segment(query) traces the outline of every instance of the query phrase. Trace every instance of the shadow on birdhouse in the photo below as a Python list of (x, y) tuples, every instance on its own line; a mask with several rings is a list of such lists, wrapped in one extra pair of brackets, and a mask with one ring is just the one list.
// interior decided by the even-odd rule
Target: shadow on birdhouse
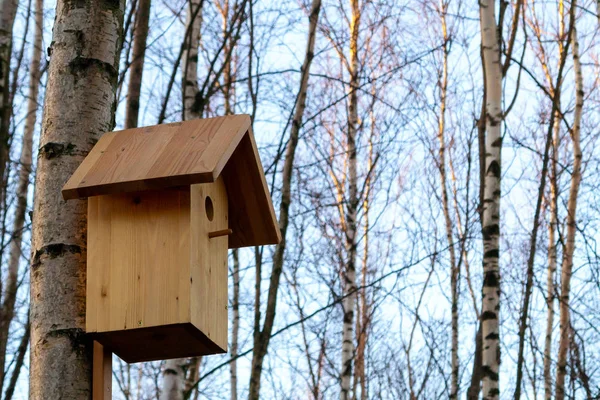
[(251, 128), (250, 118), (244, 114), (110, 132), (102, 137), (62, 189), (64, 199), (88, 198), (88, 219), (86, 332), (94, 334), (94, 338), (127, 362), (135, 362), (223, 353), (227, 351), (228, 326), (227, 267), (228, 249), (278, 243), (281, 237)]

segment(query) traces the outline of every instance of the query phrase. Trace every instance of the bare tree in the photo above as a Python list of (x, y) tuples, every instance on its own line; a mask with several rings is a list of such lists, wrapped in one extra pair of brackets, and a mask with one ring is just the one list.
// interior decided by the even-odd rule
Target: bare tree
[(147, 41), (149, 26), (151, 4), (151, 0), (140, 0), (136, 12), (133, 45), (133, 51), (131, 64), (130, 68), (129, 85), (127, 93), (127, 98), (125, 124), (125, 129), (133, 128), (138, 126), (139, 111), (142, 80)]
[(501, 151), (502, 144), (501, 125), (503, 119), (502, 104), (502, 68), (500, 57), (498, 30), (496, 23), (495, 2), (486, 0), (480, 0), (480, 12), (482, 53), (485, 76), (486, 106), (485, 171), (485, 182), (482, 218), (483, 252), (484, 280), (482, 292), (482, 333), (483, 399), (487, 400), (498, 399), (500, 394), (499, 381), (500, 347), (499, 324), (500, 298), (499, 246), (500, 226), (500, 205)]
[(9, 156), (9, 143), (11, 111), (10, 90), (10, 65), (13, 36), (13, 27), (18, 6), (18, 0), (2, 0), (0, 3), (0, 177), (4, 178)]
[(561, 270), (561, 287), (559, 299), (560, 325), (559, 344), (557, 361), (556, 382), (556, 399), (561, 400), (565, 399), (565, 379), (567, 364), (567, 352), (570, 346), (571, 323), (570, 318), (570, 301), (571, 279), (573, 268), (573, 256), (575, 248), (575, 238), (577, 227), (576, 213), (577, 209), (577, 201), (581, 179), (581, 173), (582, 153), (580, 143), (581, 118), (584, 100), (583, 79), (581, 66), (575, 14), (577, 10), (577, 4), (575, 0), (571, 3), (570, 18), (570, 37), (572, 45), (573, 67), (575, 78), (575, 94), (576, 100), (573, 125), (570, 133), (573, 149), (573, 163), (567, 208), (567, 221), (566, 244), (564, 249)]

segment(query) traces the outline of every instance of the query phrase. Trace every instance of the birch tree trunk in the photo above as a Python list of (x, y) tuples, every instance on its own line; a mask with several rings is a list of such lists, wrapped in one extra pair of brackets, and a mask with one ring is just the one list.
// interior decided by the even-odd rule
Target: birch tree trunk
[(80, 1), (58, 0), (57, 5), (52, 44), (49, 51), (51, 55), (37, 168), (32, 235), (31, 279), (31, 340), (30, 399), (83, 399), (91, 397), (92, 342), (84, 334), (85, 312), (86, 250), (87, 201), (83, 200), (63, 201), (59, 191), (103, 133), (110, 131), (114, 128), (115, 92), (118, 78), (119, 54), (124, 12), (124, 0), (94, 0)]
[(485, 179), (482, 232), (483, 240), (483, 259), (484, 279), (482, 293), (482, 369), (483, 375), (482, 392), (484, 400), (498, 399), (500, 394), (499, 381), (500, 348), (499, 323), (500, 299), (499, 244), (500, 228), (501, 148), (502, 145), (501, 126), (503, 117), (501, 108), (502, 92), (502, 70), (496, 21), (494, 1), (490, 0), (480, 0), (480, 15), (483, 64), (485, 71), (486, 98)]
[(313, 60), (317, 26), (321, 5), (321, 0), (312, 0), (311, 9), (309, 17), (309, 26), (306, 50), (301, 72), (300, 84), (292, 122), (289, 141), (287, 146), (283, 169), (282, 182), (282, 198), (279, 211), (279, 222), (282, 239), (276, 247), (273, 259), (273, 264), (270, 278), (267, 302), (263, 327), (259, 332), (255, 332), (250, 381), (248, 400), (259, 400), (263, 361), (266, 355), (273, 328), (274, 323), (280, 278), (282, 273), (286, 243), (286, 237), (289, 220), (289, 209), (291, 202), (291, 187), (293, 174), (294, 158), (299, 139), (299, 134), (305, 109), (310, 69)]
[(133, 50), (127, 95), (125, 123), (125, 129), (133, 128), (138, 126), (140, 99), (140, 93), (142, 81), (147, 39), (149, 27), (149, 23), (151, 4), (151, 0), (140, 0), (138, 6), (136, 13), (134, 35)]
[(190, 0), (188, 10), (186, 17), (186, 31), (190, 34), (184, 40), (184, 49), (182, 57), (182, 75), (183, 111), (183, 120), (188, 120), (202, 117), (193, 111), (193, 107), (196, 95), (198, 92), (198, 76), (197, 72), (198, 66), (198, 50), (200, 38), (200, 32), (202, 17), (200, 9), (202, 5), (202, 0)]
[[(555, 278), (557, 266), (557, 250), (555, 234), (557, 226), (558, 194), (558, 181), (557, 170), (558, 158), (560, 147), (560, 126), (561, 122), (560, 115), (560, 95), (555, 99), (557, 111), (554, 120), (553, 143), (553, 154), (551, 167), (550, 186), (550, 216), (548, 238), (548, 257), (547, 280), (547, 292), (546, 296), (547, 314), (544, 350), (543, 370), (544, 380), (544, 396), (545, 400), (551, 400), (553, 391), (552, 384), (553, 384), (551, 371), (552, 365), (552, 336), (554, 321), (554, 301), (556, 296), (555, 285)], [(563, 55), (563, 44), (562, 40), (564, 33), (564, 4), (563, 0), (559, 0), (559, 53)]]
[(359, 203), (357, 169), (357, 150), (356, 143), (358, 127), (358, 71), (359, 67), (358, 58), (358, 40), (360, 24), (360, 9), (358, 0), (350, 0), (352, 10), (350, 20), (349, 70), (350, 80), (348, 111), (348, 126), (346, 150), (348, 157), (348, 201), (346, 213), (346, 228), (345, 243), (347, 259), (345, 265), (345, 269), (342, 273), (343, 281), (343, 292), (344, 299), (342, 303), (343, 313), (341, 368), (341, 389), (340, 396), (341, 400), (349, 400), (351, 396), (351, 383), (354, 354), (353, 330), (354, 324), (354, 314), (356, 299), (357, 214)]
[(570, 343), (570, 286), (573, 264), (573, 257), (575, 246), (577, 200), (581, 177), (581, 168), (582, 154), (580, 146), (580, 131), (584, 94), (582, 72), (579, 56), (579, 45), (577, 35), (576, 22), (574, 15), (576, 8), (576, 0), (571, 3), (571, 37), (575, 83), (575, 89), (576, 101), (574, 113), (574, 120), (571, 132), (573, 151), (573, 165), (567, 210), (567, 224), (566, 245), (564, 249), (561, 270), (561, 287), (559, 307), (560, 319), (559, 347), (557, 361), (556, 386), (556, 400), (563, 400), (565, 396), (565, 380), (567, 361), (567, 354)]
[(445, 120), (448, 77), (449, 40), (446, 21), (447, 4), (442, 0), (439, 5), (442, 31), (444, 43), (442, 48), (443, 54), (442, 76), (439, 82), (440, 98), (440, 109), (438, 135), (439, 147), (439, 167), (442, 203), (450, 261), (451, 291), (451, 329), (452, 333), (451, 354), (451, 378), (450, 399), (456, 399), (458, 395), (459, 363), (458, 352), (458, 328), (459, 324), (458, 313), (458, 268), (457, 264), (454, 243), (453, 225), (450, 215), (450, 209), (448, 197), (445, 153), (446, 149), (445, 136)]
[(8, 270), (4, 299), (0, 311), (0, 395), (3, 388), (7, 343), (10, 325), (14, 315), (14, 309), (18, 285), (18, 273), (22, 253), (21, 248), (23, 232), (27, 207), (27, 197), (32, 166), (32, 151), (33, 139), (37, 118), (39, 85), (41, 77), (40, 65), (42, 50), (43, 20), (43, 0), (36, 0), (35, 7), (35, 16), (34, 39), (29, 74), (29, 82), (27, 108), (27, 112), (21, 146), (20, 164), (17, 187), (17, 203), (15, 209), (9, 257)]
[(160, 397), (160, 400), (183, 400), (184, 382), (184, 373), (183, 366), (185, 362), (185, 359), (172, 359), (167, 361), (163, 373), (163, 386)]
[(10, 88), (10, 68), (12, 45), (12, 32), (15, 18), (18, 6), (18, 0), (0, 0), (0, 177), (4, 182), (4, 177), (9, 156), (9, 133), (11, 113)]
[(237, 360), (234, 358), (237, 357), (238, 351), (239, 323), (240, 322), (239, 309), (240, 281), (239, 274), (240, 273), (238, 250), (234, 249), (232, 253), (233, 255), (233, 287), (232, 310), (232, 335), (230, 351), (232, 359), (233, 359), (230, 364), (230, 370), (231, 400), (237, 400), (238, 397), (237, 392)]

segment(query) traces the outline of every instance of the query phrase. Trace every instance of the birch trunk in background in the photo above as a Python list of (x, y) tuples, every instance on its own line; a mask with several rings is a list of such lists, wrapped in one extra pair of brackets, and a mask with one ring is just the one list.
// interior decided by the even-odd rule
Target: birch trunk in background
[(127, 94), (126, 112), (125, 121), (125, 129), (136, 128), (138, 124), (141, 89), (148, 31), (151, 5), (151, 0), (140, 0), (136, 11), (132, 59), (130, 68), (129, 83)]
[(92, 343), (85, 334), (85, 307), (87, 202), (83, 200), (63, 201), (59, 191), (103, 133), (110, 131), (114, 128), (115, 93), (118, 79), (119, 55), (125, 1), (105, 0), (58, 0), (52, 42), (49, 52), (50, 60), (37, 168), (32, 235), (31, 280), (31, 330), (30, 399), (83, 399), (91, 397)]
[(556, 400), (563, 400), (565, 396), (565, 379), (567, 363), (567, 353), (569, 348), (571, 324), (570, 319), (570, 286), (573, 264), (573, 257), (575, 246), (577, 200), (581, 178), (581, 170), (582, 154), (580, 146), (580, 133), (581, 119), (584, 97), (582, 71), (579, 56), (579, 45), (577, 36), (576, 21), (574, 14), (577, 8), (576, 1), (572, 1), (570, 13), (573, 13), (570, 19), (572, 24), (571, 31), (571, 37), (573, 60), (573, 68), (575, 76), (575, 90), (576, 100), (574, 114), (574, 120), (571, 132), (573, 151), (573, 164), (567, 209), (567, 222), (566, 245), (563, 251), (563, 257), (561, 269), (561, 286), (559, 307), (560, 319), (559, 347), (557, 361), (556, 386)]
[[(554, 303), (556, 295), (555, 284), (554, 285), (557, 266), (557, 244), (555, 236), (557, 227), (558, 193), (558, 183), (557, 168), (560, 145), (560, 123), (561, 125), (560, 113), (561, 105), (560, 96), (555, 99), (557, 111), (554, 120), (553, 143), (553, 153), (550, 178), (550, 216), (548, 238), (548, 257), (546, 302), (547, 306), (547, 322), (546, 326), (543, 364), (544, 386), (544, 396), (545, 400), (551, 400), (553, 392), (553, 383), (551, 371), (552, 365), (552, 335), (554, 323)], [(559, 0), (559, 46), (559, 54), (563, 54), (563, 44), (562, 39), (564, 35), (564, 4), (563, 0)]]
[(260, 395), (260, 385), (264, 359), (266, 355), (273, 328), (274, 323), (280, 278), (282, 273), (286, 243), (286, 237), (289, 220), (289, 208), (291, 204), (291, 188), (295, 154), (299, 139), (299, 134), (305, 109), (310, 69), (313, 60), (317, 26), (321, 5), (321, 0), (312, 0), (311, 9), (309, 17), (309, 28), (305, 56), (301, 71), (300, 85), (297, 97), (291, 126), (290, 137), (286, 150), (282, 179), (282, 197), (279, 212), (279, 222), (282, 239), (276, 247), (274, 254), (264, 321), (262, 329), (254, 335), (254, 342), (248, 400), (258, 400)]
[(200, 32), (202, 17), (200, 9), (203, 0), (190, 0), (186, 16), (186, 31), (190, 34), (184, 40), (184, 51), (182, 57), (182, 77), (183, 109), (183, 120), (188, 120), (202, 117), (193, 111), (193, 107), (196, 95), (198, 92), (198, 76), (197, 72), (198, 64), (198, 50), (200, 38)]
[(240, 320), (239, 311), (239, 297), (240, 293), (239, 260), (238, 250), (234, 249), (232, 252), (233, 258), (233, 285), (232, 308), (232, 336), (230, 350), (232, 360), (230, 364), (230, 370), (231, 400), (237, 400), (238, 397), (237, 392), (237, 362), (236, 358), (238, 353), (239, 324)]
[(451, 290), (451, 329), (452, 333), (451, 348), (451, 378), (450, 399), (454, 399), (458, 398), (459, 365), (458, 350), (458, 329), (459, 325), (458, 312), (458, 269), (454, 244), (453, 223), (450, 216), (450, 209), (448, 197), (445, 150), (446, 152), (445, 133), (445, 122), (448, 76), (449, 37), (448, 36), (446, 17), (448, 3), (441, 0), (439, 6), (439, 10), (444, 43), (442, 48), (443, 54), (442, 76), (439, 82), (440, 98), (440, 108), (438, 133), (439, 149), (439, 166), (442, 206), (443, 210), (450, 262)]
[(12, 32), (15, 18), (18, 6), (18, 0), (0, 0), (0, 179), (4, 180), (4, 176), (9, 158), (9, 134), (11, 113), (10, 94), (10, 68), (12, 45)]
[(561, 122), (557, 114), (555, 121), (553, 144), (554, 152), (552, 163), (552, 169), (550, 195), (550, 218), (548, 236), (548, 256), (547, 279), (547, 291), (546, 296), (547, 314), (543, 368), (544, 380), (544, 396), (545, 400), (551, 400), (553, 391), (551, 371), (552, 365), (552, 334), (554, 323), (554, 301), (556, 296), (554, 282), (557, 265), (557, 252), (555, 235), (557, 224), (556, 218), (558, 197), (557, 188), (558, 180), (556, 176), (559, 144), (559, 127)]
[[(190, 0), (187, 9), (185, 31), (190, 34), (183, 38), (184, 42), (184, 50), (182, 56), (182, 71), (183, 113), (183, 120), (188, 120), (202, 117), (192, 111), (195, 98), (198, 91), (197, 74), (198, 51), (200, 36), (200, 27), (202, 18), (201, 11), (202, 0)], [(163, 376), (163, 390), (161, 396), (161, 400), (178, 400), (183, 398), (183, 392), (185, 389), (185, 379), (184, 366), (188, 364), (188, 360), (183, 358), (167, 360)]]
[(345, 243), (347, 259), (345, 265), (345, 269), (342, 273), (343, 280), (342, 284), (344, 299), (342, 303), (343, 313), (341, 366), (341, 391), (340, 396), (341, 400), (349, 400), (351, 396), (351, 384), (354, 354), (353, 331), (356, 296), (357, 216), (359, 203), (357, 169), (357, 150), (356, 143), (358, 127), (358, 71), (359, 67), (358, 58), (358, 41), (360, 22), (360, 10), (358, 0), (350, 0), (352, 12), (350, 19), (349, 69), (350, 81), (348, 109), (348, 127), (346, 148), (348, 159), (348, 200), (346, 214), (346, 226)]
[(33, 46), (28, 78), (29, 82), (27, 106), (27, 111), (21, 146), (16, 197), (17, 196), (10, 247), (8, 270), (4, 298), (0, 312), (0, 395), (3, 388), (7, 344), (10, 325), (14, 315), (14, 309), (18, 285), (19, 266), (22, 254), (21, 245), (27, 207), (27, 197), (32, 166), (32, 151), (33, 139), (37, 118), (39, 88), (41, 76), (40, 68), (42, 49), (43, 21), (43, 0), (35, 0), (35, 21)]
[(160, 397), (160, 400), (183, 400), (184, 384), (184, 373), (183, 366), (185, 362), (185, 359), (172, 359), (167, 361), (163, 373), (163, 385)]
[(482, 370), (483, 374), (482, 387), (483, 400), (489, 400), (498, 399), (500, 394), (499, 381), (500, 347), (499, 325), (500, 297), (499, 247), (500, 227), (501, 149), (502, 144), (501, 125), (503, 117), (501, 108), (502, 94), (502, 70), (495, 13), (495, 5), (493, 0), (480, 0), (480, 16), (483, 65), (485, 72), (486, 100), (485, 179), (482, 232), (483, 240), (483, 259), (484, 279), (482, 293)]

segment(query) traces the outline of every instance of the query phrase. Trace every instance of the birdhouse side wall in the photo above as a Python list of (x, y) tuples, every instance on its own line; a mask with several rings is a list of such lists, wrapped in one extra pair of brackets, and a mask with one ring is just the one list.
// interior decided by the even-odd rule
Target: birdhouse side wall
[(183, 189), (120, 194), (90, 197), (88, 201), (88, 245), (86, 327), (87, 332), (102, 332), (132, 329), (190, 322), (190, 187)]
[(224, 234), (210, 238), (211, 233), (226, 231), (229, 227), (228, 214), (228, 202), (227, 193), (223, 181), (220, 177), (215, 183), (199, 184), (191, 185), (191, 320), (196, 327), (224, 352), (227, 348), (228, 328), (228, 235)]

